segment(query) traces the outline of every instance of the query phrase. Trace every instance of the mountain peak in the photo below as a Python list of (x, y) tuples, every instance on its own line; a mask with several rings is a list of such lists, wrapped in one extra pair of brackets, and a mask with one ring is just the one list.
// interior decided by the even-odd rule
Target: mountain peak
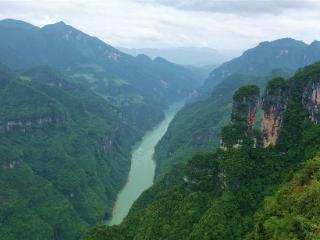
[(60, 29), (67, 29), (71, 28), (73, 29), (73, 27), (72, 27), (69, 25), (68, 25), (63, 21), (59, 21), (59, 22), (51, 24), (46, 25), (41, 28), (43, 29), (47, 29), (51, 28)]
[(136, 59), (143, 61), (151, 61), (151, 58), (145, 54), (140, 54), (136, 56)]
[(258, 46), (268, 46), (272, 45), (276, 46), (277, 45), (294, 46), (301, 47), (305, 47), (307, 44), (302, 41), (291, 38), (283, 38), (279, 39), (271, 41), (267, 41), (261, 42)]
[(65, 25), (67, 24), (63, 21), (58, 21), (60, 22), (55, 23), (55, 25)]
[(10, 19), (4, 19), (0, 21), (0, 26), (8, 27), (18, 29), (32, 29), (36, 30), (39, 29), (39, 28), (31, 24), (20, 20)]
[(309, 45), (312, 46), (319, 46), (320, 45), (320, 41), (316, 40), (315, 40)]

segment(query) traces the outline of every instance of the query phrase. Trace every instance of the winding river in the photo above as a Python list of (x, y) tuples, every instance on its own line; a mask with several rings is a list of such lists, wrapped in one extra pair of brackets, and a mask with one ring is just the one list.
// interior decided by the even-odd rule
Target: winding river
[(110, 221), (107, 222), (108, 225), (120, 224), (127, 214), (128, 214), (129, 210), (134, 202), (140, 195), (143, 191), (150, 187), (153, 183), (154, 176), (155, 170), (156, 165), (153, 159), (154, 149), (156, 145), (165, 133), (175, 115), (182, 107), (183, 103), (182, 102), (171, 105), (165, 113), (165, 117), (163, 121), (152, 130), (146, 133), (141, 142), (133, 149), (131, 163), (131, 169), (129, 175), (128, 182), (119, 194), (113, 211), (113, 215)]

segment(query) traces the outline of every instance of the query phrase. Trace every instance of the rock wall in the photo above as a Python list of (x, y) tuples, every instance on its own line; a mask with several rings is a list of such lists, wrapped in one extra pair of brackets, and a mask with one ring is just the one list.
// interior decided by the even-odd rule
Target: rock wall
[(248, 130), (250, 130), (250, 131), (254, 129), (256, 121), (256, 114), (259, 103), (258, 97), (249, 107), (248, 109), (247, 120)]
[(285, 83), (283, 79), (276, 79), (273, 81), (278, 81), (277, 84), (269, 84), (266, 89), (263, 101), (262, 107), (263, 111), (262, 123), (262, 127), (263, 147), (267, 147), (270, 145), (275, 145), (279, 136), (280, 132), (283, 122), (283, 115), (287, 107), (288, 101), (288, 96), (285, 89)]
[(308, 112), (309, 119), (313, 122), (319, 125), (320, 121), (320, 78), (317, 78), (306, 85), (303, 92), (302, 101), (303, 105)]

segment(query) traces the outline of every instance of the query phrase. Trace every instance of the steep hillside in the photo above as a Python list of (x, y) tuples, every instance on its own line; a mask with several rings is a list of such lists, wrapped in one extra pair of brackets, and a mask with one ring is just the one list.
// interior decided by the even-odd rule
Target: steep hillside
[(74, 74), (75, 69), (87, 74), (103, 73), (103, 78), (111, 78), (122, 79), (135, 89), (141, 91), (145, 94), (167, 104), (180, 99), (187, 97), (197, 85), (197, 77), (195, 73), (181, 66), (169, 62), (163, 59), (159, 58), (152, 60), (145, 56), (141, 56), (133, 57), (123, 53), (95, 37), (92, 37), (62, 22), (56, 23), (39, 28), (24, 22), (13, 20), (4, 20), (0, 22), (0, 52), (1, 50), (0, 62), (9, 66), (14, 69), (24, 69), (38, 65), (47, 65)]
[(228, 62), (222, 65), (213, 71), (200, 90), (199, 95), (195, 94), (193, 100), (199, 101), (192, 101), (179, 112), (173, 121), (167, 133), (157, 146), (155, 155), (158, 165), (157, 174), (162, 174), (175, 163), (185, 160), (189, 155), (198, 151), (209, 150), (216, 148), (219, 144), (219, 136), (221, 127), (229, 121), (229, 116), (231, 109), (232, 95), (237, 88), (244, 84), (255, 84), (263, 88), (268, 80), (277, 76), (287, 78), (293, 74), (298, 68), (314, 62), (320, 59), (320, 43), (316, 41), (309, 45), (302, 42), (291, 39), (281, 39), (271, 42), (263, 42), (256, 47), (246, 51), (243, 55)]
[(0, 144), (1, 148), (0, 161), (0, 238), (5, 240), (16, 239), (78, 239), (82, 232), (91, 224), (97, 223), (110, 215), (117, 193), (126, 181), (130, 165), (130, 154), (131, 146), (143, 135), (144, 130), (135, 126), (130, 117), (117, 108), (110, 102), (97, 95), (93, 91), (71, 82), (60, 74), (53, 71), (47, 67), (40, 67), (25, 71), (19, 76), (12, 73), (5, 67), (1, 66), (0, 71)]
[(265, 76), (259, 77), (241, 74), (233, 74), (217, 85), (209, 98), (203, 101), (196, 102), (185, 106), (175, 117), (165, 135), (157, 145), (155, 153), (155, 159), (157, 163), (157, 167), (156, 171), (157, 175), (163, 175), (170, 169), (173, 164), (185, 161), (191, 155), (199, 151), (211, 151), (220, 146), (220, 132), (223, 126), (229, 122), (232, 105), (232, 96), (236, 90), (242, 85), (249, 84), (256, 84), (263, 89), (268, 81), (273, 77), (280, 76), (287, 78), (292, 73), (287, 70), (274, 70)]
[[(205, 153), (194, 155), (186, 165), (180, 164), (139, 198), (121, 225), (112, 227), (98, 226), (94, 228), (83, 237), (87, 240), (100, 239), (230, 239), (269, 239), (273, 236), (278, 239), (318, 239), (318, 221), (317, 203), (320, 198), (317, 188), (319, 147), (320, 143), (318, 136), (320, 131), (319, 117), (320, 67), (319, 63), (307, 67), (300, 71), (287, 81), (277, 79), (268, 83), (264, 96), (267, 102), (261, 102), (265, 109), (276, 109), (278, 102), (269, 102), (270, 96), (277, 96), (281, 101), (286, 102), (285, 109), (280, 118), (281, 123), (279, 134), (275, 140), (275, 144), (265, 145), (262, 140), (266, 137), (262, 133), (271, 134), (268, 125), (263, 125), (263, 129), (256, 129), (254, 125), (259, 90), (257, 86), (249, 86), (243, 87), (236, 91), (233, 97), (232, 121), (222, 132), (222, 147), (213, 153)], [(240, 134), (230, 135), (233, 129), (240, 130)], [(264, 203), (266, 198), (272, 195), (276, 196)], [(269, 115), (265, 110), (262, 121)]]

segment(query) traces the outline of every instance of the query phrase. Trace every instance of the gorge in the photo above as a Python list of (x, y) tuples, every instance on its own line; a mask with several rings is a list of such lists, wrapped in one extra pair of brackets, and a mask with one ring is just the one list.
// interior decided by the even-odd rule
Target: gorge
[(140, 194), (148, 188), (151, 187), (154, 179), (155, 169), (155, 163), (153, 157), (154, 153), (154, 149), (156, 145), (165, 133), (175, 115), (183, 106), (183, 101), (169, 106), (165, 113), (165, 117), (160, 124), (159, 124), (151, 130), (147, 132), (139, 143), (133, 148), (131, 162), (131, 167), (126, 185), (125, 186), (118, 195), (117, 200), (114, 207), (113, 212), (112, 218), (106, 223), (109, 225), (120, 224), (125, 216), (126, 216), (135, 200), (140, 196)]

